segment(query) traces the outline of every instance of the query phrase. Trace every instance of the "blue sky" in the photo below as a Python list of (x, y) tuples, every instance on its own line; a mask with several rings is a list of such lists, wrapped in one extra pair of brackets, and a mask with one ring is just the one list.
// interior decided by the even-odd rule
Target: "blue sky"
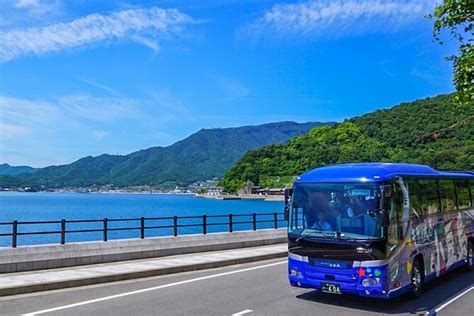
[(1, 0), (0, 8), (0, 161), (16, 165), (25, 164), (37, 167), (71, 162), (83, 156), (105, 153), (122, 154), (153, 146), (166, 146), (202, 128), (240, 126), (287, 120), (302, 122), (340, 120), (404, 102), (453, 91), (451, 80), (451, 66), (443, 57), (455, 52), (454, 43), (439, 46), (432, 38), (432, 22), (424, 17), (434, 9), (434, 0), (407, 0), (231, 1), (159, 1)]

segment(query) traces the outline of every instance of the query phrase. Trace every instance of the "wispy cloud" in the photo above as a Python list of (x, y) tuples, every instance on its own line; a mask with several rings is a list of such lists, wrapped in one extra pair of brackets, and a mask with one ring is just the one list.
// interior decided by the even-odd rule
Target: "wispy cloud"
[(218, 88), (220, 88), (224, 94), (224, 101), (232, 101), (240, 99), (246, 97), (251, 94), (251, 90), (240, 82), (228, 76), (222, 75), (213, 76)]
[(110, 134), (110, 132), (101, 130), (96, 130), (98, 131), (93, 131), (93, 135), (96, 139), (100, 140), (104, 138)]
[(156, 51), (158, 47), (157, 41), (179, 34), (186, 25), (197, 23), (192, 17), (175, 9), (164, 9), (154, 7), (150, 8), (126, 10), (107, 15), (93, 14), (65, 23), (59, 23), (46, 26), (11, 30), (0, 33), (0, 61), (7, 62), (25, 55), (40, 54), (96, 43), (112, 40), (130, 40), (144, 44)]
[(9, 97), (0, 95), (0, 129), (2, 137), (13, 138), (19, 136), (31, 138), (38, 134), (48, 132), (58, 135), (65, 130), (73, 131), (77, 129), (89, 130), (95, 138), (99, 139), (109, 135), (110, 130), (122, 130), (125, 122), (129, 124), (135, 124), (143, 128), (152, 127), (163, 125), (170, 122), (180, 122), (193, 119), (193, 114), (188, 111), (186, 105), (166, 92), (153, 92), (146, 98), (138, 99), (115, 96), (105, 97), (100, 97), (83, 94), (61, 96), (48, 100), (43, 100)]
[(115, 97), (98, 97), (86, 95), (70, 95), (61, 97), (56, 100), (56, 105), (64, 113), (66, 113), (73, 118), (83, 119), (95, 122), (116, 122), (121, 120), (137, 118), (141, 113), (137, 110), (139, 107), (139, 101), (134, 99)]
[(144, 36), (139, 35), (135, 35), (131, 37), (132, 40), (149, 48), (156, 52), (157, 52), (161, 49), (160, 48), (159, 44), (155, 41), (148, 38)]
[(63, 118), (59, 109), (50, 103), (42, 101), (38, 101), (0, 96), (0, 129), (2, 132), (2, 137), (12, 138), (27, 135), (34, 131), (34, 129), (49, 129), (53, 126), (48, 125), (52, 121), (62, 121)]
[(387, 32), (392, 32), (423, 19), (434, 7), (436, 2), (432, 0), (390, 0), (386, 1), (374, 0), (321, 0), (287, 4), (276, 4), (260, 18), (249, 26), (247, 30), (253, 36), (269, 35), (276, 37), (285, 37), (291, 35), (310, 37), (337, 37), (364, 33)]
[(13, 6), (17, 9), (24, 10), (28, 12), (28, 14), (39, 17), (46, 14), (56, 10), (59, 8), (60, 4), (58, 0), (50, 0), (46, 1), (38, 0), (18, 0)]
[(16, 8), (23, 8), (21, 9), (30, 8), (35, 8), (40, 6), (40, 4), (39, 0), (19, 0), (15, 5)]
[(184, 103), (164, 92), (157, 92), (140, 99), (115, 96), (100, 97), (84, 94), (68, 95), (47, 99), (29, 99), (0, 95), (0, 162), (6, 161), (15, 164), (24, 163), (38, 166), (69, 162), (82, 156), (107, 152), (112, 153), (126, 153), (143, 148), (166, 144), (176, 140), (176, 135), (168, 133), (170, 127), (194, 120), (194, 115), (188, 111)]
[(81, 78), (79, 78), (80, 81), (90, 85), (97, 88), (101, 89), (110, 93), (111, 94), (115, 95), (119, 95), (118, 91), (108, 86), (93, 79)]

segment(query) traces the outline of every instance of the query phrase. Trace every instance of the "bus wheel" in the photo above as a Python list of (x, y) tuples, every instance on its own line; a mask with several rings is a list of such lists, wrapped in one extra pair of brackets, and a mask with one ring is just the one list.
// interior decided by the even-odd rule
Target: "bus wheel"
[(413, 265), (411, 277), (411, 284), (410, 293), (413, 298), (415, 298), (419, 297), (422, 293), (424, 280), (423, 269), (420, 263), (420, 260), (415, 259), (413, 263)]
[(474, 271), (474, 243), (471, 238), (471, 240), (468, 241), (467, 248), (467, 258), (466, 271), (470, 272), (473, 271)]

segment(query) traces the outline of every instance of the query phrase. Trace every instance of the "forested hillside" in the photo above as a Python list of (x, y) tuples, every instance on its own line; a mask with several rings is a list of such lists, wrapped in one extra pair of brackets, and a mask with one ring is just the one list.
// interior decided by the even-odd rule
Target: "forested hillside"
[(316, 127), (304, 135), (295, 137), (286, 144), (280, 145), (271, 145), (247, 152), (242, 159), (231, 168), (220, 183), (230, 192), (236, 192), (248, 181), (265, 186), (284, 186), (295, 176), (315, 167), (331, 164), (351, 162), (403, 162), (427, 164), (439, 169), (453, 170), (455, 169), (474, 170), (474, 104), (459, 106), (454, 101), (453, 95), (443, 95), (402, 104), (389, 109), (376, 111), (359, 117), (355, 117), (336, 125)]
[(27, 186), (49, 188), (74, 187), (85, 187), (95, 185), (111, 185), (121, 187), (139, 185), (149, 185), (157, 187), (172, 188), (176, 185), (186, 185), (198, 180), (204, 180), (216, 177), (221, 177), (246, 151), (272, 143), (279, 144), (283, 143), (295, 136), (306, 133), (314, 127), (324, 123), (310, 123), (280, 122), (260, 125), (228, 128), (203, 129), (185, 139), (167, 147), (155, 147), (135, 152), (128, 155), (111, 155), (105, 154), (95, 157), (88, 157), (82, 158), (68, 165), (54, 166), (38, 169), (35, 173), (12, 176), (0, 176), (0, 187), (10, 187)]
[(34, 172), (37, 170), (36, 169), (29, 166), (12, 166), (8, 164), (4, 163), (5, 164), (0, 164), (0, 175), (16, 175), (24, 173), (29, 173)]

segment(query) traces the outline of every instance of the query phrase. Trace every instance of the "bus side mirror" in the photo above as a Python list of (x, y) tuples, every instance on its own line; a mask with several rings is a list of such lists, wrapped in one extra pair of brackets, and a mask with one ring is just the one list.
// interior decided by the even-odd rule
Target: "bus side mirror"
[(284, 204), (285, 202), (284, 211), (284, 218), (287, 222), (289, 218), (289, 212), (290, 204), (292, 193), (292, 189), (285, 189), (285, 197)]

